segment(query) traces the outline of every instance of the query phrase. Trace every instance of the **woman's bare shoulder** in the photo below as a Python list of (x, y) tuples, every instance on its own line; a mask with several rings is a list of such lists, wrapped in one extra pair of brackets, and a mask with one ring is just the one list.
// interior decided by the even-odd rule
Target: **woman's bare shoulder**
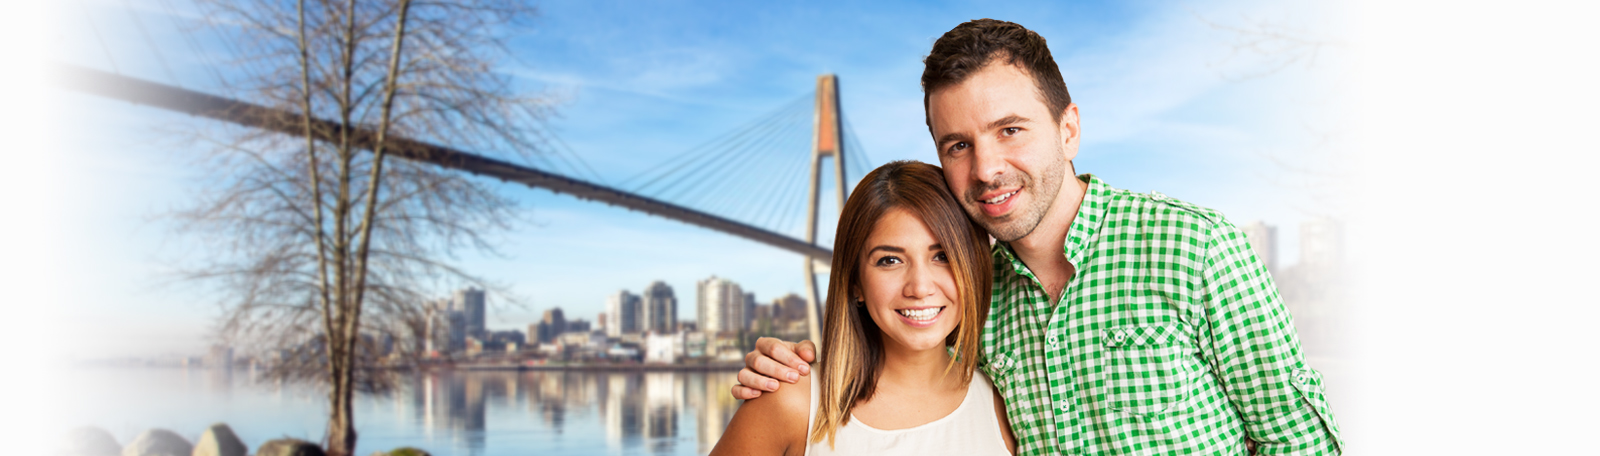
[(811, 376), (801, 376), (795, 384), (782, 384), (777, 392), (768, 392), (757, 398), (745, 401), (732, 418), (724, 434), (712, 452), (713, 455), (730, 454), (803, 454), (811, 409)]

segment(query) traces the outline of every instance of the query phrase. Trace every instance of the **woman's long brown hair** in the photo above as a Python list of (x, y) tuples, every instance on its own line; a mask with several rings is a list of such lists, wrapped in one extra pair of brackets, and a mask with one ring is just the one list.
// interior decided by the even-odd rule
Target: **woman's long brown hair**
[(865, 242), (883, 215), (893, 209), (904, 209), (922, 221), (943, 247), (953, 273), (957, 296), (952, 299), (963, 311), (961, 320), (945, 341), (956, 353), (949, 368), (959, 368), (963, 381), (969, 382), (977, 362), (981, 329), (990, 307), (991, 259), (985, 232), (968, 218), (951, 194), (939, 166), (913, 161), (895, 161), (869, 172), (851, 193), (843, 209), (835, 237), (829, 285), (826, 300), (820, 363), (820, 396), (815, 425), (808, 442), (827, 440), (831, 448), (838, 428), (848, 423), (853, 405), (873, 397), (883, 357), (882, 333), (865, 308), (854, 304), (860, 297), (860, 271), (865, 261)]

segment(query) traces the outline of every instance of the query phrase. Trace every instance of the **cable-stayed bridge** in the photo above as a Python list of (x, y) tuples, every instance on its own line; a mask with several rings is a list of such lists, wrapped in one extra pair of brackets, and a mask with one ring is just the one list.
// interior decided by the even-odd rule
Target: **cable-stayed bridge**
[[(820, 294), (816, 274), (825, 273), (833, 252), (821, 243), (833, 226), (823, 208), (842, 209), (849, 186), (872, 167), (840, 109), (838, 79), (832, 75), (819, 75), (815, 91), (801, 95), (758, 118), (699, 145), (670, 156), (632, 176), (609, 181), (551, 132), (543, 132), (546, 147), (522, 163), (422, 139), (390, 137), (384, 146), (392, 157), (427, 163), (634, 210), (748, 239), (802, 255), (812, 340), (820, 340)], [(185, 87), (135, 14), (127, 21), (134, 24), (169, 83), (125, 75), (105, 40), (93, 29), (110, 70), (60, 63), (55, 65), (56, 81), (60, 88), (290, 135), (304, 135), (304, 118), (298, 113)], [(312, 118), (321, 140), (330, 141), (343, 133), (335, 122)], [(377, 134), (360, 130), (351, 132), (358, 144), (373, 145)], [(85, 12), (85, 22), (94, 27), (94, 17)]]

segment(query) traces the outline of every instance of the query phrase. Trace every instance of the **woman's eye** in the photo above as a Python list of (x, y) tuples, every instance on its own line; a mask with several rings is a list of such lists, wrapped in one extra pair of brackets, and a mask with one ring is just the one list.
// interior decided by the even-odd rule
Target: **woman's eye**
[(949, 261), (946, 253), (942, 252), (937, 252), (933, 257), (934, 261), (945, 263)]
[(898, 264), (902, 261), (898, 257), (890, 256), (885, 256), (877, 260), (874, 264), (877, 266), (886, 266), (891, 265)]
[(1020, 127), (1007, 127), (1002, 130), (1002, 134), (1006, 136), (1012, 136), (1020, 132)]

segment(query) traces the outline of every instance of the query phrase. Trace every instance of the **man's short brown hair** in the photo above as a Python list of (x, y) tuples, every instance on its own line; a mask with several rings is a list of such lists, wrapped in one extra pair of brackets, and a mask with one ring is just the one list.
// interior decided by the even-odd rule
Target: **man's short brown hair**
[(925, 120), (931, 129), (931, 119), (927, 114), (929, 97), (933, 91), (960, 83), (991, 62), (1006, 57), (1006, 63), (1021, 68), (1033, 78), (1042, 102), (1050, 109), (1053, 120), (1059, 123), (1062, 114), (1071, 102), (1071, 98), (1057, 65), (1053, 59), (1044, 38), (1016, 23), (991, 19), (978, 19), (960, 24), (943, 35), (935, 42), (929, 55), (924, 59), (925, 67), (921, 82), (924, 93)]

